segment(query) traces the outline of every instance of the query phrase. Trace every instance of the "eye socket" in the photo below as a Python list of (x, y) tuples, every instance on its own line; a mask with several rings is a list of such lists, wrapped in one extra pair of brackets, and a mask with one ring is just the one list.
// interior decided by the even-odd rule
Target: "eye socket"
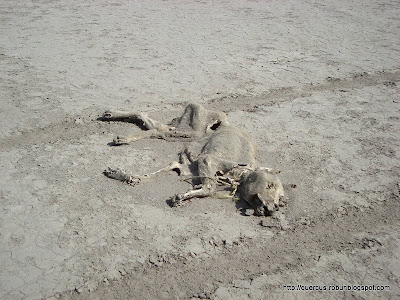
[(218, 121), (214, 123), (210, 128), (210, 129), (214, 131), (221, 125), (221, 121)]

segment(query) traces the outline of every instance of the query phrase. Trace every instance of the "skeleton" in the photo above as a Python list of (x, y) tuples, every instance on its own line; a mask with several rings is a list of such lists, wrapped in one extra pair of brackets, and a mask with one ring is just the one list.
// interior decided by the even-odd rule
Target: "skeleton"
[(141, 125), (144, 130), (141, 134), (129, 136), (119, 136), (114, 139), (114, 145), (120, 145), (146, 138), (153, 138), (169, 140), (200, 141), (203, 145), (200, 152), (196, 155), (187, 148), (179, 153), (179, 162), (173, 162), (168, 166), (153, 173), (142, 175), (131, 175), (120, 169), (109, 168), (103, 173), (108, 177), (135, 185), (143, 179), (151, 178), (162, 172), (176, 170), (181, 175), (187, 176), (192, 174), (191, 170), (197, 169), (197, 178), (201, 181), (199, 186), (185, 193), (176, 194), (171, 200), (171, 206), (179, 206), (194, 198), (217, 196), (217, 185), (227, 185), (231, 187), (230, 198), (238, 191), (241, 197), (253, 207), (256, 215), (270, 215), (284, 205), (284, 191), (280, 180), (277, 175), (279, 171), (274, 169), (257, 167), (256, 162), (256, 149), (249, 135), (237, 128), (228, 124), (226, 113), (210, 111), (197, 104), (188, 104), (180, 117), (174, 119), (168, 124), (163, 124), (150, 118), (145, 113), (134, 113), (118, 111), (106, 111), (100, 119), (104, 121), (123, 121), (135, 123)]

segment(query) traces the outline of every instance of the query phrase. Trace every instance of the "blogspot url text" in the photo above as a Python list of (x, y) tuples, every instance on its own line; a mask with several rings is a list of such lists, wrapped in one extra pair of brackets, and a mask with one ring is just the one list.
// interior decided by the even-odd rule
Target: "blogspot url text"
[(388, 285), (374, 285), (376, 284), (368, 285), (306, 285), (298, 284), (296, 285), (283, 285), (283, 290), (288, 291), (390, 291), (390, 286)]

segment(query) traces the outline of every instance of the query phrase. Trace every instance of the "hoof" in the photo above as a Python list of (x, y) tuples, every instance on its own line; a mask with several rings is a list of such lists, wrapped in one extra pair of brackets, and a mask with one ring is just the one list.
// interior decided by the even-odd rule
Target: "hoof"
[(170, 206), (173, 207), (177, 207), (182, 205), (183, 203), (182, 197), (178, 194), (177, 194), (171, 198)]
[(109, 167), (108, 166), (107, 170), (104, 170), (103, 174), (110, 178), (122, 181), (125, 181), (127, 178), (127, 176), (124, 170), (117, 168), (118, 169), (113, 169)]
[(135, 185), (140, 182), (140, 179), (139, 178), (135, 178), (129, 175), (127, 175), (125, 171), (121, 169), (118, 168), (116, 169), (109, 168), (103, 172), (107, 177), (121, 181), (125, 182), (132, 185)]
[(104, 112), (102, 116), (103, 118), (108, 119), (112, 118), (112, 113), (109, 111), (105, 111), (107, 112)]
[(114, 145), (122, 145), (129, 144), (129, 142), (127, 138), (118, 136), (119, 137), (116, 137), (113, 141)]
[(111, 111), (112, 110), (108, 110), (104, 112), (101, 118), (104, 120), (111, 120), (115, 118), (115, 112)]

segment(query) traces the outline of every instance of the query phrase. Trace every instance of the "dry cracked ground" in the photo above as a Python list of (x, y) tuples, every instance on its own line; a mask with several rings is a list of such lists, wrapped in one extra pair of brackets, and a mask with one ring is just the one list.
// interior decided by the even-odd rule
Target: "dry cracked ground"
[[(387, 0), (313, 1), (212, 1), (29, 1), (1, 0), (0, 5), (0, 299), (396, 299), (400, 298), (400, 233), (399, 229), (400, 149), (400, 2)], [(108, 108), (147, 112), (156, 119), (167, 121), (180, 113), (186, 101), (200, 103), (209, 109), (225, 111), (231, 123), (247, 131), (257, 144), (259, 165), (279, 168), (289, 197), (288, 204), (283, 210), (286, 222), (254, 216), (245, 203), (213, 198), (196, 199), (183, 207), (171, 209), (166, 201), (176, 193), (192, 187), (172, 172), (134, 187), (106, 178), (101, 172), (107, 167), (120, 167), (138, 174), (156, 170), (175, 160), (184, 143), (145, 139), (128, 146), (112, 147), (109, 142), (117, 135), (139, 132), (139, 128), (131, 124), (100, 122), (95, 119)], [(289, 290), (300, 285), (316, 290)], [(340, 289), (336, 291), (322, 291), (323, 287)], [(356, 290), (366, 286), (375, 290)]]

